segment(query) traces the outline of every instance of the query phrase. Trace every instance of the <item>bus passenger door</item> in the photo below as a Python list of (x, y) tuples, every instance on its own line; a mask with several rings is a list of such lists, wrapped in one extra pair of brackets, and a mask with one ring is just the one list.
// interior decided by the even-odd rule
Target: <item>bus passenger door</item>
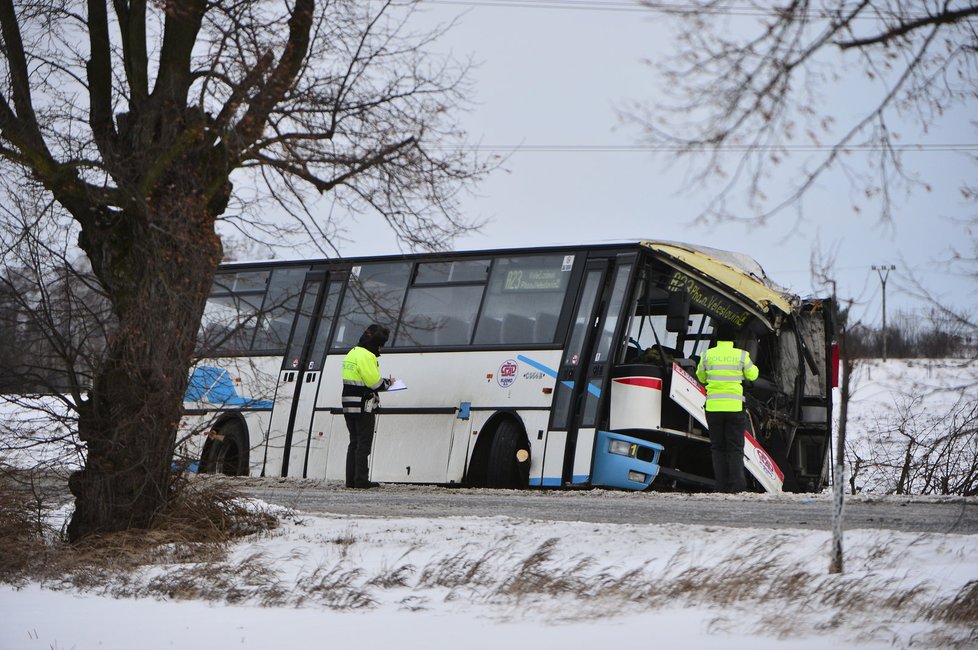
[(585, 484), (590, 478), (594, 439), (605, 399), (604, 391), (609, 370), (614, 357), (621, 313), (627, 298), (626, 292), (635, 260), (634, 254), (627, 257), (589, 260), (581, 287), (573, 323), (558, 376), (558, 396), (555, 402), (552, 429), (567, 428), (567, 437), (563, 452), (561, 479), (563, 484)]
[(329, 281), (325, 272), (312, 272), (306, 276), (294, 324), (278, 379), (274, 408), (269, 429), (266, 474), (270, 474), (269, 468), (277, 468), (280, 453), (281, 470), (274, 475), (306, 477), (310, 442), (311, 423), (317, 394), (321, 379), (325, 350), (337, 305), (341, 284), (338, 280)]

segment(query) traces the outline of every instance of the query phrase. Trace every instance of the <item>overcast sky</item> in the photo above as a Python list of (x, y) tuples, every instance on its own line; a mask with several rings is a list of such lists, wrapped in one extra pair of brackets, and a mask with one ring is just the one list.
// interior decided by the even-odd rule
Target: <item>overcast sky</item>
[[(462, 16), (443, 44), (459, 57), (472, 55), (481, 66), (474, 72), (475, 106), (462, 118), (472, 141), (487, 146), (521, 146), (479, 189), (479, 196), (466, 201), (466, 213), (490, 219), (483, 232), (458, 240), (458, 250), (628, 239), (670, 239), (740, 251), (754, 256), (774, 280), (806, 296), (813, 292), (809, 267), (813, 248), (835, 252), (839, 296), (856, 299), (856, 317), (871, 324), (880, 321), (880, 280), (872, 265), (896, 264), (887, 284), (887, 314), (917, 305), (899, 291), (905, 271), (911, 267), (937, 293), (978, 306), (973, 279), (956, 278), (931, 267), (952, 243), (964, 241), (964, 229), (953, 220), (973, 216), (975, 207), (960, 199), (960, 180), (974, 177), (976, 169), (963, 153), (932, 151), (906, 153), (906, 162), (925, 174), (933, 189), (896, 208), (896, 227), (881, 227), (874, 214), (855, 215), (850, 206), (850, 187), (840, 173), (827, 176), (806, 203), (805, 221), (798, 223), (792, 211), (763, 229), (731, 224), (718, 228), (692, 227), (690, 221), (706, 203), (707, 190), (680, 191), (685, 175), (664, 154), (606, 149), (638, 144), (639, 132), (620, 123), (616, 111), (627, 101), (656, 96), (651, 71), (641, 60), (670, 55), (669, 34), (661, 15), (627, 9), (624, 2), (553, 2), (488, 0), (473, 2), (426, 1), (420, 20), (443, 20)], [(964, 143), (976, 141), (965, 110), (918, 141)], [(397, 253), (396, 241), (381, 237), (357, 237), (340, 251), (345, 255)], [(903, 142), (918, 140), (908, 127)], [(571, 148), (560, 151), (540, 150), (549, 146)], [(846, 96), (840, 106), (859, 103)]]

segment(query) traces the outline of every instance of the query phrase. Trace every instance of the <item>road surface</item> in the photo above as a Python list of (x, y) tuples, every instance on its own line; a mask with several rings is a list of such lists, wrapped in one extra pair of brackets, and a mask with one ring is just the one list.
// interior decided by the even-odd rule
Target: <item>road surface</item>
[[(644, 492), (638, 493), (598, 489), (580, 490), (535, 490), (517, 491), (386, 484), (372, 490), (350, 490), (336, 483), (298, 479), (227, 479), (238, 484), (247, 495), (304, 512), (350, 515), (405, 517), (503, 516), (546, 521), (581, 521), (599, 523), (680, 523), (715, 526), (832, 530), (833, 502), (830, 495), (767, 494), (721, 495)], [(845, 529), (888, 529), (911, 532), (978, 534), (978, 499), (957, 497), (897, 496), (846, 496), (843, 520)]]

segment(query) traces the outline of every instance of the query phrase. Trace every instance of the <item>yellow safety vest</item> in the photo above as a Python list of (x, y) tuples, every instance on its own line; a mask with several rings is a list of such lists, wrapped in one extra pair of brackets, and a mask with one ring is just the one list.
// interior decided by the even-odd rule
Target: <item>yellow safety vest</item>
[(342, 402), (344, 413), (359, 413), (368, 412), (373, 409), (367, 406), (368, 402), (376, 397), (376, 392), (387, 388), (389, 384), (388, 380), (380, 376), (378, 359), (370, 350), (356, 345), (344, 358), (342, 376), (343, 383)]
[(748, 352), (734, 347), (732, 341), (718, 341), (715, 347), (709, 349), (700, 359), (696, 372), (697, 377), (706, 387), (706, 411), (719, 412), (734, 412), (743, 410), (744, 399), (742, 381), (746, 379), (752, 381), (759, 377), (759, 370), (752, 362)]

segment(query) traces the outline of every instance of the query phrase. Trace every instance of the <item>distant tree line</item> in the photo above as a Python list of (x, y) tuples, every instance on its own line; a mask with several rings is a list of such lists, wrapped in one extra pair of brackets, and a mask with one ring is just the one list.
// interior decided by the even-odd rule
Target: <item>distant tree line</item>
[(0, 393), (81, 395), (90, 387), (92, 370), (97, 367), (106, 347), (114, 321), (109, 305), (98, 283), (90, 272), (67, 265), (41, 271), (36, 268), (6, 268), (0, 276)]
[[(886, 327), (886, 357), (891, 358), (953, 358), (972, 357), (978, 355), (978, 334), (966, 324), (944, 316), (935, 310), (927, 312), (900, 311)], [(849, 355), (854, 359), (879, 358), (883, 356), (884, 333), (881, 327), (873, 327), (859, 324), (848, 328), (846, 335)]]

